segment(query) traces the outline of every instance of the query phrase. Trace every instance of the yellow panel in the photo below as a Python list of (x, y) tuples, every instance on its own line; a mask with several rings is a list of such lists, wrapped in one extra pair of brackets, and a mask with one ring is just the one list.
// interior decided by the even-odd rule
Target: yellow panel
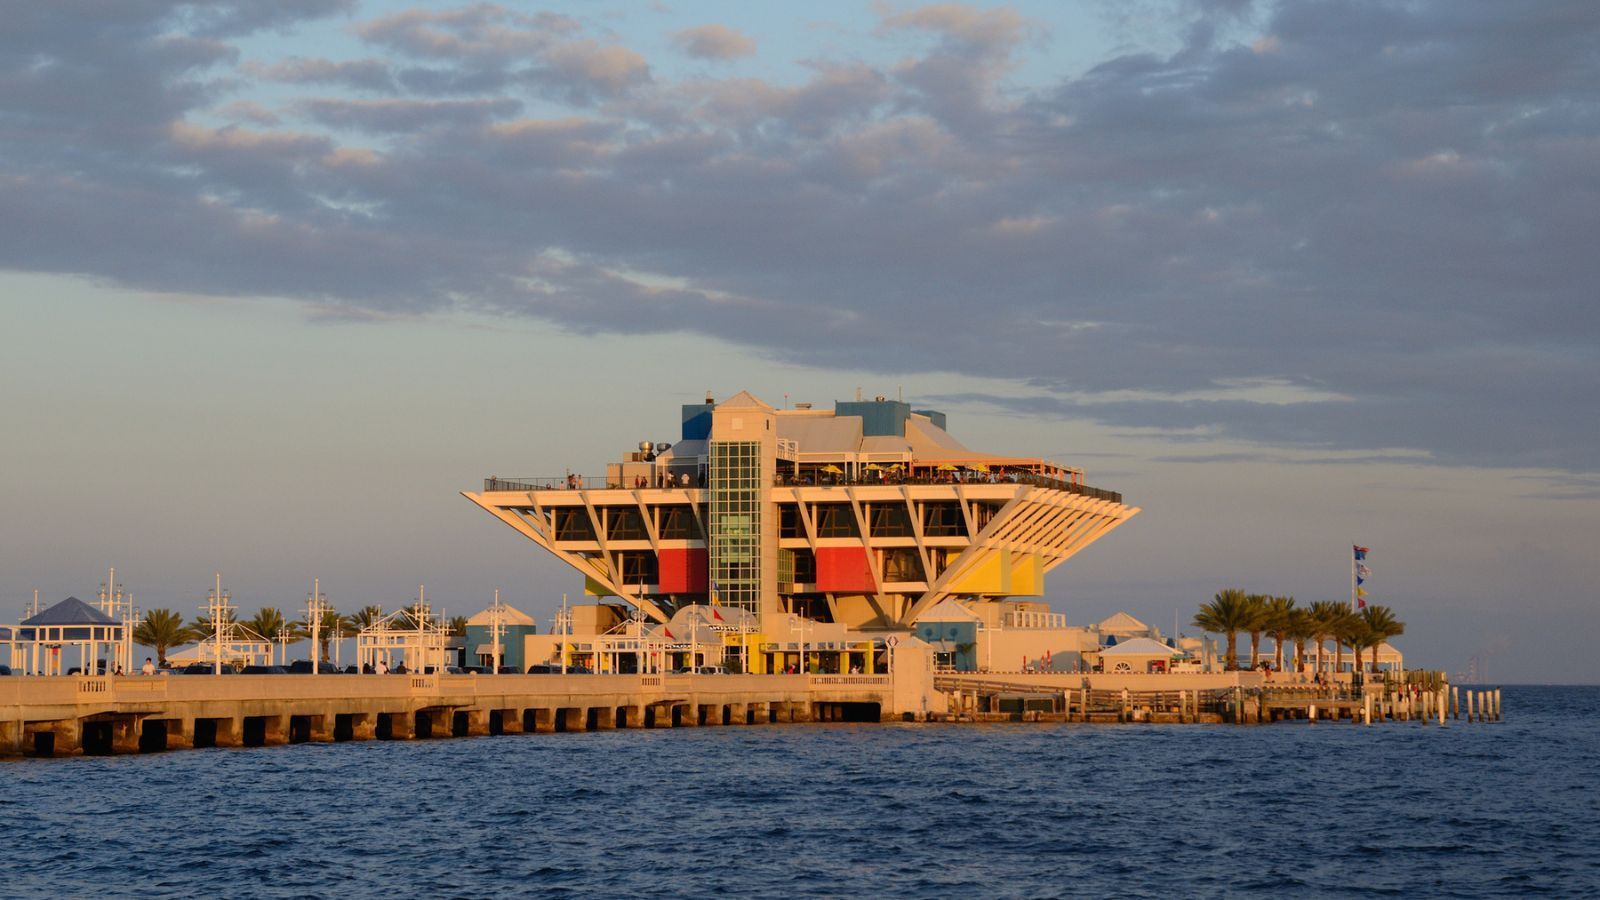
[(951, 592), (973, 594), (1007, 594), (1010, 580), (1009, 552), (986, 551), (979, 561), (970, 567), (964, 575), (954, 581), (950, 587)]
[(615, 596), (613, 592), (594, 579), (586, 577), (585, 582), (585, 593), (590, 596), (601, 597)]
[(1011, 582), (1009, 594), (1013, 596), (1044, 596), (1044, 583), (1043, 558), (1041, 554), (1023, 554), (1013, 561), (1011, 572)]

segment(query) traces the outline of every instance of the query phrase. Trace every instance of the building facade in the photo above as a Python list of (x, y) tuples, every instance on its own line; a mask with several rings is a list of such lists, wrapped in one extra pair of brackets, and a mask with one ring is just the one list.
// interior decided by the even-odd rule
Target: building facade
[(582, 574), (589, 594), (640, 610), (646, 619), (661, 624), (686, 607), (709, 603), (753, 614), (774, 653), (804, 638), (805, 629), (827, 626), (872, 640), (911, 632), (920, 615), (946, 600), (959, 600), (985, 618), (1004, 618), (1010, 603), (1044, 594), (1046, 574), (1139, 512), (1116, 493), (1085, 486), (1081, 471), (1041, 459), (1007, 457), (970, 450), (947, 433), (944, 414), (881, 398), (836, 403), (831, 411), (805, 404), (779, 410), (744, 391), (725, 401), (683, 406), (677, 443), (644, 442), (598, 475), (486, 479), (483, 491), (463, 495)]

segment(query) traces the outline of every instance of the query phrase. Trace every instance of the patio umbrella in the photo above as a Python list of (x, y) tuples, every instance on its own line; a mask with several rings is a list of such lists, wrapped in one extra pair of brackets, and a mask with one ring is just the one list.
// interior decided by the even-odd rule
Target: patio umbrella
[(957, 467), (951, 464), (946, 463), (938, 465), (937, 470), (943, 472), (952, 472), (957, 471)]
[(829, 464), (823, 467), (822, 471), (831, 474), (843, 474), (843, 470), (838, 466), (834, 464)]
[(991, 469), (985, 464), (978, 463), (971, 466), (970, 468), (975, 471), (984, 473), (988, 473)]
[(864, 466), (864, 470), (875, 471), (882, 471), (884, 467), (876, 463), (870, 463)]

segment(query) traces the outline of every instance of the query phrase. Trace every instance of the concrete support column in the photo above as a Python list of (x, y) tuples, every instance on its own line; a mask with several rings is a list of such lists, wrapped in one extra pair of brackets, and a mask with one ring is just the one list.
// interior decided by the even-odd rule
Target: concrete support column
[(416, 735), (414, 714), (409, 712), (399, 712), (388, 715), (390, 739), (395, 740), (414, 740)]
[(748, 707), (753, 714), (751, 721), (755, 724), (767, 724), (770, 720), (770, 706), (766, 703), (756, 703)]
[(594, 718), (596, 726), (596, 730), (613, 730), (616, 726), (616, 706), (608, 706), (597, 708), (594, 713)]
[(164, 721), (166, 730), (165, 739), (165, 746), (167, 750), (186, 749), (192, 749), (194, 745), (194, 719), (184, 718), (186, 719), (168, 719)]
[(718, 726), (722, 725), (722, 704), (715, 704), (713, 705), (702, 705), (698, 707), (703, 715), (703, 723), (707, 726)]
[(490, 734), (489, 721), (489, 711), (485, 709), (468, 709), (467, 714), (467, 736), (486, 736)]
[(308, 738), (310, 742), (321, 743), (330, 743), (334, 741), (334, 732), (335, 716), (331, 714), (315, 715), (309, 717)]
[(368, 741), (376, 739), (376, 718), (374, 714), (361, 713), (351, 715), (351, 740), (356, 741)]
[(264, 739), (263, 744), (267, 746), (284, 745), (289, 742), (289, 717), (282, 715), (264, 717)]
[(215, 735), (215, 746), (221, 748), (231, 748), (243, 746), (243, 719), (239, 717), (223, 717), (214, 720), (216, 724)]
[(736, 703), (730, 705), (729, 710), (731, 724), (746, 725), (749, 718), (749, 705), (745, 703)]
[(0, 721), (0, 757), (21, 756), (24, 751), (23, 745), (24, 723), (20, 721)]
[(538, 708), (533, 710), (534, 714), (535, 733), (553, 733), (555, 729), (555, 716), (556, 710), (548, 708)]
[(676, 706), (679, 714), (678, 719), (678, 727), (698, 727), (699, 723), (698, 718), (698, 706), (691, 704), (681, 704)]
[(520, 709), (500, 709), (501, 729), (503, 734), (523, 734), (523, 721)]
[(794, 722), (809, 722), (813, 721), (811, 704), (807, 702), (793, 702), (786, 705), (789, 707), (789, 721)]
[(131, 718), (112, 721), (112, 754), (127, 754), (139, 752), (140, 738), (140, 721)]

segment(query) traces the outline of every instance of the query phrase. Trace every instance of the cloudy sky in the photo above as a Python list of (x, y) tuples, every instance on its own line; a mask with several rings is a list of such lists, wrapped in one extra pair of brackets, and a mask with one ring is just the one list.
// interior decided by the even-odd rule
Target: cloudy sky
[(92, 593), (114, 564), (142, 604), (193, 612), (218, 569), (243, 607), (298, 605), (316, 575), (340, 608), (404, 603), (420, 586), (452, 612), (475, 612), (495, 587), (541, 618), (581, 584), (455, 494), (487, 476), (593, 471), (641, 438), (675, 439), (677, 403), (749, 388), (773, 403), (895, 392), (950, 413), (951, 430), (972, 447), (1062, 459), (1146, 509), (1138, 519), (1056, 573), (1051, 598), (1076, 623), (1126, 608), (1164, 627), (1227, 585), (1310, 600), (1347, 596), (1351, 542), (1373, 546), (1374, 596), (1408, 622), (1411, 662), (1460, 671), (1474, 655), (1494, 679), (1591, 681), (1600, 583), (1600, 303), (1600, 5), (1580, 0), (1363, 0), (760, 4), (715, 2), (420, 5), (350, 0), (213, 3), (0, 1), (0, 406), (0, 606)]

